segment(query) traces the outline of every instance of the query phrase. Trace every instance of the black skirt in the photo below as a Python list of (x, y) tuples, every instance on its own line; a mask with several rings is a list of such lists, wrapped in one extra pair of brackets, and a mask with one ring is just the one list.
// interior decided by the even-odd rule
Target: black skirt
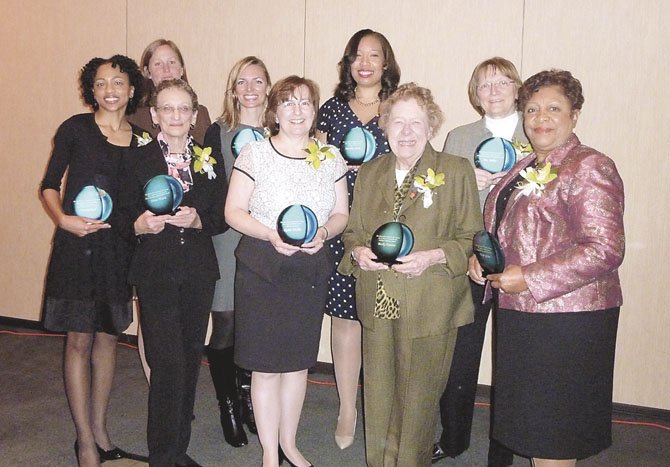
[(314, 365), (317, 357), (324, 309), (328, 290), (328, 278), (333, 269), (334, 262), (327, 248), (322, 248), (315, 256), (299, 252), (290, 257), (279, 254), (269, 242), (243, 236), (236, 251), (237, 267), (235, 283), (235, 361), (237, 365), (248, 370), (272, 373), (290, 372), (306, 369)]
[(59, 228), (56, 232), (46, 278), (42, 320), (45, 328), (52, 331), (89, 333), (104, 332), (113, 335), (120, 335), (132, 322), (131, 286), (127, 283), (130, 246), (110, 228), (80, 238)]
[(619, 311), (619, 307), (600, 311), (556, 313), (530, 313), (501, 309), (497, 313), (496, 364), (494, 373), (495, 391), (492, 437), (522, 456), (555, 459), (580, 459), (594, 455), (611, 445), (612, 392), (614, 359)]

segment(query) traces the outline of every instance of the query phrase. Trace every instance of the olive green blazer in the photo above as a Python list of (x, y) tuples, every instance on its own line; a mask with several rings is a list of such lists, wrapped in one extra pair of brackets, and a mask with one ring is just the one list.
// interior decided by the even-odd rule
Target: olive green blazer
[[(420, 277), (409, 279), (405, 275), (390, 270), (381, 272), (385, 288), (390, 295), (398, 300), (400, 305), (400, 317), (397, 324), (401, 338), (413, 338), (443, 334), (454, 328), (470, 323), (473, 319), (473, 308), (467, 271), (467, 261), (472, 252), (472, 239), (475, 233), (483, 227), (474, 173), (469, 162), (464, 158), (437, 152), (428, 144), (419, 162), (416, 175), (426, 176), (428, 168), (445, 175), (445, 184), (434, 190), (433, 204), (426, 209), (423, 204), (423, 195), (418, 193), (405, 199), (398, 220), (410, 227), (415, 237), (414, 251), (440, 248), (445, 252), (446, 264), (430, 266)], [(378, 271), (366, 272), (361, 270), (349, 255), (355, 246), (369, 246), (372, 235), (379, 226), (392, 220), (394, 194), (396, 183), (395, 173), (396, 157), (392, 152), (361, 165), (355, 186), (353, 203), (348, 225), (342, 236), (345, 247), (345, 253), (338, 269), (340, 273), (356, 277), (356, 293), (358, 316), (364, 328), (374, 329), (377, 318), (373, 317)]]

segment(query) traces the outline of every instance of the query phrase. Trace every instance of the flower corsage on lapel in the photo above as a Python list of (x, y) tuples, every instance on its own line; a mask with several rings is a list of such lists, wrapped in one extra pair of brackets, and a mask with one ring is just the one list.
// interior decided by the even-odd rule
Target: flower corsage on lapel
[(433, 203), (433, 195), (435, 190), (439, 187), (445, 184), (444, 177), (445, 179), (445, 173), (437, 173), (432, 169), (428, 167), (426, 176), (415, 176), (413, 185), (409, 195), (410, 199), (414, 199), (419, 194), (423, 194), (423, 208), (429, 208)]
[(193, 150), (194, 170), (198, 173), (203, 174), (207, 174), (209, 180), (216, 178), (216, 174), (212, 166), (218, 162), (211, 156), (212, 148), (210, 147), (202, 148), (194, 144)]
[(332, 150), (336, 148), (331, 145), (321, 143), (319, 140), (313, 139), (303, 151), (304, 151), (308, 154), (306, 158), (307, 163), (311, 165), (316, 170), (318, 170), (322, 162), (328, 159), (334, 159), (335, 155)]
[(551, 167), (551, 163), (547, 162), (540, 167), (528, 167), (520, 171), (520, 174), (527, 182), (518, 182), (516, 188), (522, 190), (516, 195), (515, 199), (518, 199), (521, 195), (528, 196), (535, 195), (540, 196), (548, 183), (556, 179), (558, 175), (556, 169)]
[(151, 136), (148, 132), (144, 131), (143, 130), (142, 135), (135, 134), (133, 135), (136, 139), (137, 144), (138, 148), (146, 145), (152, 141), (152, 137)]

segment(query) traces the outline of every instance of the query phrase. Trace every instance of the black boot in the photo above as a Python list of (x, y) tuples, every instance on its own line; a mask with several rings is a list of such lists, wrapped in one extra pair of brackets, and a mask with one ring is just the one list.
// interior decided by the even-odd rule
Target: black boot
[(239, 398), (241, 409), (241, 415), (243, 423), (245, 423), (252, 434), (257, 434), (257, 429), (254, 414), (251, 395), (251, 372), (242, 368), (237, 367), (237, 377)]
[(207, 353), (210, 371), (220, 409), (220, 420), (226, 442), (234, 447), (240, 447), (248, 444), (248, 440), (242, 424), (240, 414), (239, 397), (237, 392), (236, 377), (236, 367), (233, 360), (233, 346), (220, 350), (207, 347)]

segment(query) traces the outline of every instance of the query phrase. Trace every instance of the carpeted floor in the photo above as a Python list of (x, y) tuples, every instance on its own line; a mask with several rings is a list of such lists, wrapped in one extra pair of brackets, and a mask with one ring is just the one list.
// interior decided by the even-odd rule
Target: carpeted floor
[[(37, 331), (0, 325), (0, 466), (76, 466), (73, 445), (75, 435), (63, 389), (61, 366), (64, 337), (56, 335), (45, 335)], [(363, 423), (359, 418), (354, 446), (342, 451), (335, 445), (333, 437), (337, 413), (337, 397), (331, 374), (311, 374), (298, 437), (298, 445), (306, 457), (319, 467), (364, 466)], [(613, 424), (614, 442), (611, 448), (592, 458), (578, 462), (578, 466), (638, 467), (670, 466), (670, 420), (660, 411), (661, 417), (616, 414), (615, 418), (630, 422)], [(142, 372), (136, 349), (129, 345), (119, 344), (117, 370), (110, 408), (108, 428), (114, 442), (123, 449), (146, 454), (146, 412), (148, 388)], [(257, 438), (251, 434), (249, 446), (234, 449), (224, 442), (218, 419), (218, 409), (207, 367), (203, 365), (199, 381), (192, 438), (188, 454), (204, 466), (260, 466), (261, 452)], [(437, 466), (485, 466), (489, 410), (483, 398), (476, 408), (471, 448), (457, 459), (443, 459)], [(147, 465), (128, 461), (105, 462), (110, 467)], [(529, 466), (528, 460), (515, 456), (514, 466)]]

